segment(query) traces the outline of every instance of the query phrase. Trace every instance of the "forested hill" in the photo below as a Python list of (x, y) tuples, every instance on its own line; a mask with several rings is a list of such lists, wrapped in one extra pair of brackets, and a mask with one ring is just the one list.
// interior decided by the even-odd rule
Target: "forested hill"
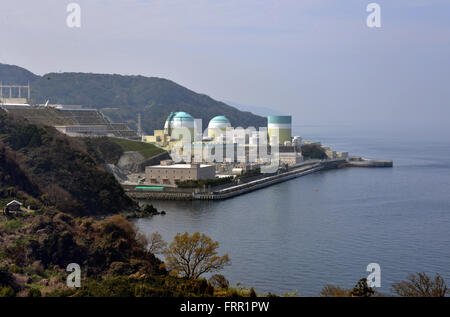
[(58, 210), (80, 216), (116, 213), (128, 209), (136, 207), (134, 202), (126, 196), (123, 190), (112, 175), (106, 171), (103, 162), (99, 160), (101, 154), (93, 155), (91, 149), (81, 140), (65, 136), (52, 127), (32, 125), (21, 119), (17, 119), (0, 112), (0, 199), (3, 203), (15, 197), (23, 202), (25, 206), (29, 204), (37, 206), (55, 206)]
[(39, 76), (34, 74), (27, 70), (18, 66), (13, 65), (1, 64), (0, 62), (0, 81), (3, 84), (8, 84), (12, 85), (16, 84), (21, 85), (25, 85), (29, 82), (31, 83), (39, 79)]
[(196, 93), (167, 79), (151, 77), (135, 76), (125, 76), (114, 74), (71, 73), (51, 73), (41, 76), (37, 76), (22, 68), (10, 65), (0, 64), (0, 80), (4, 83), (25, 84), (29, 81), (31, 85), (31, 91), (32, 99), (38, 103), (44, 103), (48, 98), (51, 103), (72, 104), (80, 104), (86, 107), (100, 109), (114, 121), (126, 122), (131, 128), (135, 128), (138, 114), (141, 113), (143, 130), (148, 134), (152, 133), (154, 129), (162, 129), (167, 116), (173, 111), (186, 111), (196, 118), (202, 118), (204, 129), (211, 118), (218, 115), (224, 115), (228, 117), (232, 125), (245, 127), (252, 126), (259, 127), (267, 125), (266, 119), (248, 112), (241, 111), (222, 102), (217, 101), (206, 95)]

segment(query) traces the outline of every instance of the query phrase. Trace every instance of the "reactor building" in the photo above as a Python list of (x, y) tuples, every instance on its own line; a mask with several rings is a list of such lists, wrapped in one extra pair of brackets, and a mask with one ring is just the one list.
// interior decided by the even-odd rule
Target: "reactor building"
[(268, 116), (268, 137), (270, 145), (275, 145), (274, 142), (276, 142), (276, 137), (278, 140), (278, 145), (285, 145), (287, 141), (290, 143), (292, 139), (292, 116)]
[(211, 119), (208, 125), (208, 137), (215, 139), (225, 134), (228, 129), (231, 128), (231, 124), (227, 117), (222, 115), (223, 116), (217, 116)]

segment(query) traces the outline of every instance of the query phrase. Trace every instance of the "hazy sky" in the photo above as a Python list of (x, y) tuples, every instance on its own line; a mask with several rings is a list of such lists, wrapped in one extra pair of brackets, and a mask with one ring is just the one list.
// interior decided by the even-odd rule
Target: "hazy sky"
[[(377, 1), (381, 7), (381, 29), (371, 29), (366, 26), (366, 6), (373, 1), (359, 0), (106, 0), (83, 0), (73, 1), (51, 0), (3, 0), (0, 7), (0, 26), (2, 39), (0, 47), (0, 62), (22, 66), (38, 74), (54, 71), (73, 71), (130, 74), (138, 74), (168, 78), (197, 92), (204, 93), (218, 100), (227, 100), (242, 104), (274, 108), (284, 113), (291, 113), (298, 124), (360, 123), (387, 126), (399, 125), (410, 128), (425, 129), (449, 126), (450, 106), (450, 0), (401, 0)], [(66, 7), (71, 1), (81, 5), (81, 28), (68, 28)]]

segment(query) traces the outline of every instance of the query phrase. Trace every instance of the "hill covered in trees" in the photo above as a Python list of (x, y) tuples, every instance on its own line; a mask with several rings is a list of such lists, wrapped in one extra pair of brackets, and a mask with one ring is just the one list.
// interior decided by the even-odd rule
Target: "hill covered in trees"
[[(14, 217), (7, 217), (0, 214), (0, 297), (25, 296), (37, 297), (44, 296), (178, 296), (211, 296), (214, 289), (204, 280), (188, 280), (170, 276), (164, 267), (164, 263), (148, 250), (146, 237), (137, 232), (136, 228), (122, 216), (116, 215), (103, 220), (97, 220), (87, 217), (80, 218), (44, 208), (44, 210), (31, 215), (18, 215)], [(80, 267), (82, 275), (81, 288), (68, 288), (66, 284), (67, 273), (66, 268), (69, 263), (77, 263)]]
[(35, 103), (44, 103), (49, 99), (51, 103), (72, 104), (80, 104), (85, 107), (100, 109), (112, 120), (118, 122), (126, 122), (131, 128), (135, 128), (138, 114), (142, 116), (142, 126), (144, 131), (149, 134), (155, 129), (161, 129), (171, 111), (186, 111), (196, 118), (202, 118), (204, 129), (212, 117), (219, 115), (224, 115), (228, 117), (232, 125), (245, 127), (252, 126), (259, 127), (267, 125), (266, 119), (248, 112), (241, 111), (224, 103), (213, 99), (206, 95), (197, 93), (166, 79), (153, 77), (135, 76), (125, 76), (114, 74), (71, 73), (50, 73), (39, 77), (25, 69), (16, 66), (0, 64), (0, 80), (5, 84), (25, 84), (30, 81), (31, 89), (31, 97)]
[(15, 85), (13, 84), (25, 85), (29, 82), (33, 82), (39, 78), (39, 76), (34, 74), (31, 72), (21, 67), (13, 65), (1, 64), (0, 62), (0, 80), (2, 84), (6, 84)]
[[(12, 117), (0, 112), (0, 200), (15, 197), (23, 199), (26, 205), (30, 204), (36, 206), (52, 206), (62, 211), (77, 215), (94, 215), (118, 212), (135, 206), (133, 201), (126, 196), (120, 185), (104, 166), (104, 156), (100, 151), (100, 147), (88, 146), (83, 139), (69, 138), (51, 127), (30, 124), (25, 120)], [(119, 145), (112, 142), (108, 146), (118, 157), (122, 151)]]

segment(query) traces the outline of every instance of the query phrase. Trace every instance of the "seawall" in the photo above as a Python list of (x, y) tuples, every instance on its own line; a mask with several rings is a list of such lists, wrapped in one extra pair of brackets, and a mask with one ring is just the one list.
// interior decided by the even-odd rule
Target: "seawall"
[(344, 166), (347, 161), (343, 159), (335, 159), (337, 160), (307, 162), (282, 173), (262, 178), (246, 183), (235, 185), (216, 191), (207, 191), (200, 189), (186, 189), (170, 187), (154, 190), (140, 190), (136, 189), (136, 185), (124, 185), (124, 189), (129, 196), (136, 199), (177, 200), (221, 200), (230, 198), (279, 183), (295, 178), (310, 174), (321, 170), (337, 168)]

